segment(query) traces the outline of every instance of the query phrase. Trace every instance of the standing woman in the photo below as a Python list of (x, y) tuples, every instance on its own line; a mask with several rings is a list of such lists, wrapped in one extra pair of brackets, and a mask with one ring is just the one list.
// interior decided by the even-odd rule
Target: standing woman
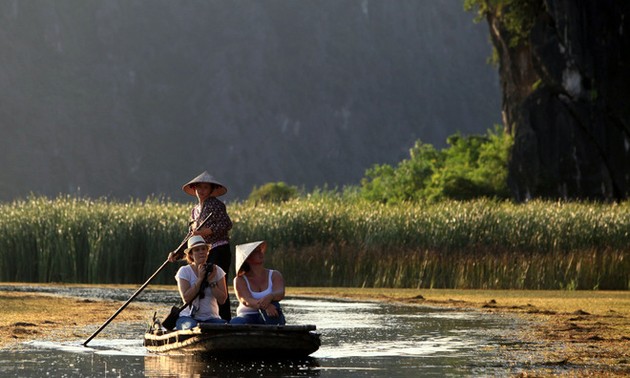
[[(202, 236), (210, 248), (210, 252), (209, 261), (221, 267), (226, 274), (226, 283), (228, 278), (227, 276), (231, 263), (231, 257), (229, 233), (232, 227), (232, 222), (227, 213), (225, 204), (216, 197), (224, 195), (228, 190), (225, 186), (217, 181), (206, 171), (205, 171), (191, 180), (182, 187), (183, 191), (192, 196), (196, 196), (198, 200), (198, 204), (192, 208), (190, 218), (191, 222), (189, 226), (193, 236), (196, 235)], [(230, 302), (228, 296), (228, 299), (219, 308), (220, 317), (228, 322), (231, 318)], [(198, 222), (202, 222), (210, 214), (212, 214), (210, 218), (198, 231), (194, 231), (197, 227)], [(175, 258), (169, 255), (169, 260), (173, 262)]]
[(264, 268), (264, 257), (267, 246), (266, 241), (259, 241), (236, 246), (236, 269), (237, 275), (234, 279), (234, 289), (239, 302), (237, 310), (237, 316), (230, 321), (231, 324), (265, 324), (282, 325), (286, 324), (279, 301), (283, 299), (285, 294), (285, 287), (282, 275), (279, 271)]
[(219, 316), (219, 305), (225, 302), (228, 296), (225, 273), (218, 265), (213, 264), (210, 271), (206, 271), (209, 248), (202, 236), (192, 236), (188, 241), (188, 247), (184, 253), (189, 264), (181, 267), (176, 274), (176, 278), (180, 295), (183, 301), (192, 304), (180, 312), (179, 317), (176, 322), (176, 328), (180, 330), (194, 328), (199, 322), (218, 323), (227, 322)]

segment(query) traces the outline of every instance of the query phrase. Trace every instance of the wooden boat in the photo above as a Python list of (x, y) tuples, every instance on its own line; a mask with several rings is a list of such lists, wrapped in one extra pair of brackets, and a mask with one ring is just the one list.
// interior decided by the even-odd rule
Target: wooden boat
[(249, 325), (200, 323), (197, 327), (187, 330), (167, 332), (161, 329), (150, 329), (144, 336), (144, 345), (150, 352), (165, 353), (188, 353), (218, 355), (276, 357), (305, 357), (318, 350), (321, 344), (320, 336), (316, 331), (316, 325), (286, 325), (282, 326), (270, 325)]

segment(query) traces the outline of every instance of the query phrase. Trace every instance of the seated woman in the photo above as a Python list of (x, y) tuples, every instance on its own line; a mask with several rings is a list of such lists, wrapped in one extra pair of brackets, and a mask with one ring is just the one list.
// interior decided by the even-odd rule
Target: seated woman
[(185, 251), (185, 255), (189, 264), (181, 267), (176, 274), (176, 278), (180, 295), (184, 303), (193, 303), (180, 312), (176, 325), (177, 330), (193, 328), (200, 322), (221, 323), (227, 323), (219, 316), (219, 304), (223, 304), (228, 296), (227, 287), (225, 281), (225, 272), (217, 265), (213, 263), (211, 272), (206, 272), (206, 263), (209, 253), (209, 247), (201, 236), (195, 235), (188, 240), (188, 247)]
[(264, 240), (236, 246), (236, 267), (237, 276), (234, 280), (234, 289), (239, 302), (237, 310), (237, 317), (231, 319), (230, 324), (259, 324), (282, 325), (286, 324), (279, 302), (284, 298), (285, 292), (284, 280), (280, 272), (264, 268), (264, 256), (268, 245)]

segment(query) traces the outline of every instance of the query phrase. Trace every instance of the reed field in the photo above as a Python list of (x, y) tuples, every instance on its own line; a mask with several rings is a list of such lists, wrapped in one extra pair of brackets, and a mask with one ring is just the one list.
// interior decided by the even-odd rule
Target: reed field
[[(630, 201), (619, 204), (534, 201), (524, 204), (516, 204), (506, 201), (479, 200), (464, 202), (449, 201), (430, 204), (418, 203), (391, 206), (354, 200), (350, 201), (333, 194), (304, 197), (279, 204), (252, 205), (245, 202), (228, 203), (228, 211), (233, 221), (232, 245), (263, 239), (269, 242), (266, 265), (282, 271), (288, 286), (306, 286), (489, 289), (579, 289), (630, 290)], [(155, 198), (125, 202), (67, 197), (50, 198), (32, 196), (26, 199), (0, 205), (0, 282), (142, 283), (164, 262), (169, 251), (178, 246), (187, 233), (188, 214), (193, 203), (182, 204)], [(181, 263), (171, 264), (152, 282), (158, 284), (174, 284), (174, 273)]]

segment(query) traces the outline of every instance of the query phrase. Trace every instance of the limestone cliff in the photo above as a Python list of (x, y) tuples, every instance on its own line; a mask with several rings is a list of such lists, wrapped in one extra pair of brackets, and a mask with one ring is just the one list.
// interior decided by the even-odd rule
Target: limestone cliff
[(487, 25), (474, 23), (459, 1), (375, 0), (251, 0), (233, 1), (113, 0), (101, 1), (67, 0), (44, 1), (2, 0), (0, 8), (0, 202), (33, 192), (54, 196), (59, 193), (123, 199), (157, 194), (183, 201), (191, 199), (179, 188), (192, 177), (206, 169), (230, 188), (226, 200), (246, 198), (253, 187), (276, 181), (307, 188), (358, 184), (366, 169), (374, 164), (394, 164), (407, 156), (416, 139), (442, 147), (447, 137), (459, 131), (465, 134), (482, 133), (500, 121), (500, 93), (497, 72), (484, 62), (491, 49), (487, 39)]
[(503, 121), (515, 137), (510, 166), (509, 183), (517, 200), (522, 201), (532, 198), (619, 200), (630, 197), (630, 2), (622, 0), (580, 1), (570, 0), (556, 0), (490, 1), (485, 0), (476, 2), (489, 24), (492, 41), (497, 53), (503, 96)]

